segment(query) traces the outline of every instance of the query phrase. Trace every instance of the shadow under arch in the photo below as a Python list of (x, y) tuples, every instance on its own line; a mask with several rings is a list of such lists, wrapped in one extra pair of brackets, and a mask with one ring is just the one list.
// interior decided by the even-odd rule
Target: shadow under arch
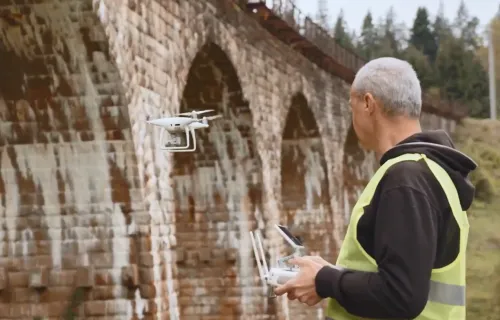
[[(281, 195), (284, 213), (280, 216), (286, 217), (286, 221), (280, 222), (288, 225), (292, 233), (302, 239), (309, 255), (318, 254), (328, 261), (335, 261), (337, 250), (333, 236), (334, 228), (330, 202), (330, 197), (326, 163), (323, 145), (317, 122), (305, 96), (301, 93), (296, 93), (291, 100), (291, 105), (285, 123), (282, 140), (281, 155)], [(317, 308), (311, 308), (305, 309), (299, 302), (289, 302), (289, 313), (301, 318), (317, 318)], [(317, 307), (323, 308), (324, 304)]]
[(343, 167), (344, 211), (344, 220), (347, 226), (349, 221), (351, 212), (358, 198), (376, 170), (377, 164), (374, 153), (363, 148), (360, 144), (352, 124), (351, 125), (348, 131), (344, 145)]
[[(265, 305), (264, 298), (255, 297), (253, 288), (261, 285), (247, 232), (256, 228), (256, 211), (262, 212), (261, 163), (255, 147), (252, 118), (249, 103), (245, 100), (235, 68), (223, 50), (211, 41), (202, 47), (194, 59), (189, 72), (181, 103), (181, 112), (210, 109), (224, 117), (210, 122), (210, 128), (196, 130), (197, 151), (173, 154), (173, 172), (177, 246), (177, 268), (179, 283), (179, 296), (181, 317), (211, 317), (240, 319), (243, 315), (275, 314), (274, 303)], [(244, 247), (250, 250), (240, 250)]]
[(304, 95), (298, 92), (292, 97), (290, 109), (286, 119), (282, 143), (281, 174), (281, 187), (283, 208), (286, 213), (287, 223), (296, 234), (303, 239), (309, 252), (316, 252), (322, 255), (325, 259), (335, 251), (331, 238), (333, 230), (333, 221), (330, 206), (330, 200), (326, 161), (324, 155), (324, 150), (319, 130), (314, 116)]

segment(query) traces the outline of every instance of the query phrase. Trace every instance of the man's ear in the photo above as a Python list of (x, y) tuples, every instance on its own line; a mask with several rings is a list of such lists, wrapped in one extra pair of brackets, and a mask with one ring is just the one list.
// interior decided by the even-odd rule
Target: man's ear
[(376, 101), (371, 93), (366, 93), (363, 98), (364, 98), (364, 100), (365, 110), (370, 114), (374, 113)]

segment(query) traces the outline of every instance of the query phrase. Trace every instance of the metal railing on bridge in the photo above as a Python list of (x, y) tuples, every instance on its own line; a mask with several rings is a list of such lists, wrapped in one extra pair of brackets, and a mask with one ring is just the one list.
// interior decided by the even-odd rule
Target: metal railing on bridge
[(319, 24), (313, 21), (313, 19), (301, 11), (295, 4), (293, 0), (243, 0), (246, 4), (257, 3), (264, 4), (298, 33), (316, 46), (325, 54), (330, 56), (346, 67), (356, 72), (366, 62), (355, 53), (339, 45), (331, 33)]
[[(241, 7), (259, 5), (267, 7), (273, 14), (283, 21), (299, 35), (308, 41), (326, 56), (330, 57), (338, 64), (336, 68), (344, 69), (337, 73), (347, 81), (352, 81), (356, 72), (367, 62), (354, 52), (339, 45), (333, 35), (327, 30), (316, 22), (310, 17), (304, 13), (295, 5), (294, 0), (234, 0)], [(467, 116), (468, 110), (466, 106), (458, 102), (451, 101), (423, 93), (423, 107), (425, 111), (457, 119)]]

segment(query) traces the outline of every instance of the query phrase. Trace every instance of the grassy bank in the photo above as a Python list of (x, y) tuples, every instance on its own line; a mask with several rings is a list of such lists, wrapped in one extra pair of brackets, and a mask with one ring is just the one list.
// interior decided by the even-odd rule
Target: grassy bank
[(470, 232), (467, 256), (467, 265), (468, 269), (467, 278), (467, 319), (500, 320), (500, 196), (500, 121), (466, 119), (457, 129), (455, 136), (455, 141), (458, 148), (469, 155), (478, 163), (479, 167), (471, 177), (477, 189), (476, 193), (477, 198), (469, 212)]

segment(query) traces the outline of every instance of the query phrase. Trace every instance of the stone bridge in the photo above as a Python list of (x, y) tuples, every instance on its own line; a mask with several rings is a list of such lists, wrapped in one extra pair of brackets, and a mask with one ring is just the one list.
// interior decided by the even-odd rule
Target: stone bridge
[[(235, 3), (225, 0), (63, 0), (1, 0), (0, 9), (0, 319), (306, 319), (321, 318), (321, 309), (306, 308), (282, 299), (267, 299), (253, 259), (248, 230), (259, 229), (272, 262), (288, 248), (271, 227), (276, 223), (287, 224), (303, 238), (309, 251), (334, 261), (351, 205), (375, 167), (374, 157), (361, 149), (350, 126), (348, 99), (349, 82), (362, 61), (339, 47), (331, 56), (276, 13), (294, 13), (293, 7), (268, 9), (261, 4)], [(145, 120), (200, 109), (214, 109), (224, 116), (205, 131), (199, 130), (198, 152), (171, 154), (159, 149), (160, 130), (147, 125)], [(453, 129), (457, 115), (429, 105), (422, 121), (427, 128)], [(308, 19), (305, 33), (321, 30)]]

